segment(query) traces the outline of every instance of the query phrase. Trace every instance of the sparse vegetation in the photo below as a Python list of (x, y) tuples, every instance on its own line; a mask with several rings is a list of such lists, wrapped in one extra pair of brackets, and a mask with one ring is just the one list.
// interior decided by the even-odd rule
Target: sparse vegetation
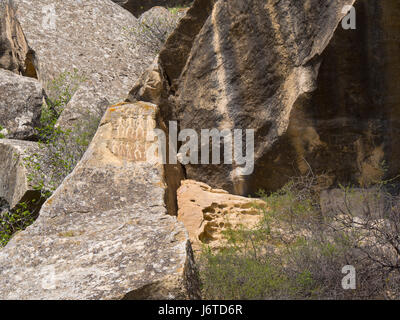
[(85, 79), (79, 75), (78, 70), (63, 73), (49, 85), (46, 103), (42, 106), (41, 124), (38, 130), (39, 142), (39, 151), (23, 158), (24, 165), (28, 170), (28, 181), (37, 193), (33, 199), (19, 204), (16, 209), (3, 209), (0, 219), (1, 226), (0, 231), (0, 246), (4, 246), (15, 232), (23, 230), (37, 218), (38, 209), (44, 201), (48, 199), (68, 174), (72, 172), (77, 163), (81, 159), (97, 129), (100, 117), (89, 114), (83, 116), (78, 125), (75, 125), (73, 129), (64, 130), (56, 126), (58, 118), (80, 85)]
[[(400, 279), (400, 197), (389, 192), (391, 186), (388, 182), (377, 184), (374, 188), (357, 190), (351, 187), (342, 187), (342, 196), (335, 205), (323, 211), (320, 201), (320, 192), (313, 176), (309, 175), (292, 181), (281, 190), (269, 195), (262, 194), (269, 208), (263, 211), (263, 219), (254, 230), (229, 230), (225, 234), (230, 244), (224, 249), (214, 253), (205, 247), (199, 259), (204, 298), (209, 299), (400, 299), (400, 289), (398, 285)], [(356, 273), (356, 290), (346, 290), (342, 289), (342, 268), (347, 265), (355, 266)], [(355, 211), (351, 203), (353, 197), (361, 197), (361, 201), (366, 204)], [(368, 201), (372, 195), (380, 200), (372, 205)]]
[[(33, 223), (36, 217), (30, 209), (30, 206), (28, 202), (21, 202), (14, 210), (9, 210), (3, 209), (3, 211), (0, 211), (0, 247), (5, 246), (16, 232), (23, 230), (28, 226)], [(31, 200), (35, 202), (37, 200)]]
[(4, 139), (5, 137), (5, 136), (2, 132), (4, 129), (0, 124), (0, 139)]

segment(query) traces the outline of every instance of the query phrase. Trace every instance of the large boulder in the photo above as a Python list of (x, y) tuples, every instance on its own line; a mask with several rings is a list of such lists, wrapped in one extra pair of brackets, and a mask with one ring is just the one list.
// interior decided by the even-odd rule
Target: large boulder
[(166, 168), (158, 161), (156, 150), (159, 145), (153, 132), (158, 124), (158, 108), (154, 105), (139, 103), (133, 105), (119, 105), (108, 109), (92, 142), (84, 157), (71, 174), (44, 205), (36, 222), (24, 231), (16, 234), (5, 248), (0, 251), (0, 299), (177, 299), (198, 297), (196, 279), (188, 235), (182, 223), (168, 213)]
[(163, 49), (160, 53), (160, 64), (163, 68), (168, 79), (168, 80), (174, 89), (176, 87), (176, 83), (182, 72), (188, 58), (197, 34), (199, 33), (210, 14), (212, 10), (215, 0), (195, 0), (193, 4), (187, 12), (185, 16), (181, 19), (177, 27), (167, 41)]
[(18, 73), (34, 77), (32, 65), (29, 59), (29, 49), (21, 27), (15, 16), (15, 8), (10, 0), (0, 0), (0, 68), (6, 69), (16, 73)]
[(143, 13), (156, 6), (162, 6), (170, 8), (178, 8), (189, 5), (193, 0), (111, 0), (120, 5), (129, 11), (134, 15), (138, 17)]
[[(14, 209), (19, 204), (23, 202), (29, 205), (34, 212), (41, 206), (40, 200), (42, 194), (35, 188), (36, 184), (33, 168), (29, 166), (27, 160), (28, 158), (41, 153), (41, 151), (36, 142), (14, 140), (4, 139), (0, 139), (0, 201), (5, 202), (10, 209)], [(31, 202), (33, 199), (36, 203)]]
[(36, 129), (40, 123), (41, 109), (44, 101), (43, 90), (40, 84), (36, 79), (20, 76), (6, 70), (0, 69), (0, 125), (2, 128), (2, 134), (6, 137), (11, 139), (28, 140), (34, 138), (36, 134)]
[(136, 32), (136, 38), (143, 43), (142, 45), (146, 47), (152, 55), (158, 55), (162, 48), (164, 44), (170, 35), (175, 29), (179, 21), (182, 17), (182, 14), (174, 13), (163, 7), (158, 6), (152, 8), (141, 15), (138, 20), (140, 27)]
[(223, 190), (214, 189), (204, 183), (191, 180), (184, 180), (177, 193), (178, 197), (178, 220), (182, 222), (188, 231), (192, 244), (193, 248), (196, 252), (201, 250), (204, 245), (214, 249), (223, 248), (228, 244), (224, 232), (240, 228), (251, 228), (257, 225), (263, 217), (262, 210), (266, 208), (266, 203), (259, 199), (247, 198), (230, 194)]
[(253, 129), (255, 134), (255, 148), (254, 152), (255, 170), (250, 176), (241, 165), (186, 165), (188, 178), (206, 182), (216, 187), (240, 194), (255, 192), (260, 188), (270, 189), (279, 185), (287, 175), (284, 169), (275, 168), (274, 164), (284, 161), (292, 155), (286, 144), (280, 145), (277, 151), (277, 144), (282, 142), (281, 138), (287, 133), (291, 114), (309, 93), (315, 90), (320, 62), (319, 57), (324, 51), (341, 20), (347, 14), (341, 10), (346, 5), (352, 5), (354, 0), (328, 1), (311, 0), (306, 3), (289, 1), (268, 2), (257, 0), (247, 2), (236, 0), (231, 1), (218, 1), (195, 41), (181, 77), (177, 93), (174, 113), (182, 129), (190, 128), (198, 131), (209, 128), (228, 129)]
[(25, 35), (27, 43), (32, 53), (32, 58), (38, 78), (50, 97), (52, 93), (52, 81), (59, 79), (60, 75), (76, 70), (82, 80), (79, 88), (66, 107), (58, 122), (61, 127), (72, 127), (79, 119), (87, 114), (103, 114), (107, 106), (124, 100), (137, 79), (155, 58), (140, 41), (136, 40), (137, 33), (130, 31), (139, 29), (139, 24), (136, 18), (126, 10), (109, 0), (87, 0), (83, 1), (69, 0), (13, 0), (17, 8), (16, 17)]
[(192, 5), (187, 11), (167, 40), (155, 62), (144, 72), (130, 92), (127, 101), (146, 101), (160, 105), (161, 113), (165, 120), (177, 119), (173, 114), (175, 110), (175, 96), (180, 76), (184, 68), (190, 54), (194, 41), (210, 14), (212, 10), (215, 0), (195, 0)]

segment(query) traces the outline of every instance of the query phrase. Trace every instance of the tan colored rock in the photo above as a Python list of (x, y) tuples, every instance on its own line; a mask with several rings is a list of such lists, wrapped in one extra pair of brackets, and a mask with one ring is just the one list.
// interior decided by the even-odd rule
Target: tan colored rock
[(137, 17), (138, 17), (143, 13), (156, 6), (162, 6), (171, 8), (185, 6), (190, 4), (192, 0), (111, 0), (120, 5)]
[(188, 231), (194, 250), (197, 251), (201, 250), (202, 245), (207, 245), (214, 249), (224, 247), (226, 241), (223, 232), (229, 229), (235, 229), (241, 226), (248, 228), (255, 227), (262, 217), (262, 209), (266, 204), (262, 200), (247, 198), (230, 194), (223, 190), (213, 189), (207, 184), (191, 180), (184, 180), (178, 191), (178, 220), (182, 222)]
[(37, 134), (36, 129), (40, 124), (41, 111), (44, 100), (43, 90), (39, 82), (35, 79), (21, 76), (6, 70), (0, 69), (0, 125), (3, 130), (2, 134), (7, 138), (11, 139), (28, 140), (35, 138)]
[(0, 299), (181, 299), (198, 297), (190, 243), (185, 227), (175, 217), (168, 214), (166, 201), (167, 185), (164, 166), (155, 161), (157, 154), (149, 151), (157, 144), (157, 140), (147, 138), (152, 136), (157, 125), (158, 109), (155, 105), (139, 103), (115, 106), (108, 109), (93, 140), (86, 153), (75, 169), (44, 205), (36, 222), (25, 230), (15, 235), (6, 247), (0, 251)]

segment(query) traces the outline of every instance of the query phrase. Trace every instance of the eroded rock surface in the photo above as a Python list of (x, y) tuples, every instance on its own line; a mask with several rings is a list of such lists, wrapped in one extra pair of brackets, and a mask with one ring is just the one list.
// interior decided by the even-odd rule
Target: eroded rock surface
[(3, 128), (2, 133), (5, 137), (12, 139), (28, 140), (34, 138), (36, 134), (36, 129), (39, 125), (42, 105), (44, 101), (43, 90), (40, 84), (36, 79), (20, 76), (6, 70), (0, 69), (0, 126)]
[(21, 27), (15, 16), (15, 7), (10, 0), (1, 0), (0, 3), (0, 68), (6, 69), (16, 73), (36, 77), (31, 67), (32, 65), (29, 59), (29, 49)]
[(88, 113), (98, 113), (103, 114), (107, 106), (124, 100), (140, 75), (155, 58), (143, 45), (136, 43), (135, 34), (129, 31), (138, 29), (138, 23), (136, 18), (126, 10), (109, 0), (87, 0), (83, 1), (67, 0), (14, 0), (17, 10), (17, 18), (25, 35), (27, 43), (33, 54), (33, 59), (39, 80), (47, 91), (52, 80), (57, 79), (63, 72), (73, 72), (75, 68), (84, 80), (75, 95), (66, 107), (59, 120), (59, 125), (63, 127), (70, 127), (81, 117)]
[[(318, 58), (329, 43), (341, 19), (346, 14), (341, 12), (344, 6), (353, 4), (354, 0), (328, 1), (320, 1), (314, 0), (302, 2), (284, 1), (264, 1), (258, 0), (246, 2), (235, 0), (233, 1), (217, 1), (210, 16), (197, 37), (181, 77), (177, 94), (175, 114), (182, 129), (189, 128), (198, 130), (206, 128), (232, 129), (255, 129), (255, 172), (249, 176), (243, 176), (241, 165), (202, 166), (186, 165), (188, 178), (209, 183), (213, 186), (240, 194), (247, 194), (269, 186), (274, 179), (267, 167), (285, 156), (285, 149), (275, 152), (275, 157), (270, 156), (276, 144), (287, 131), (291, 112), (302, 100), (304, 96), (315, 90), (320, 62)], [(282, 179), (284, 172), (273, 172)]]
[(151, 151), (157, 141), (145, 138), (153, 135), (157, 122), (158, 107), (148, 104), (138, 103), (134, 105), (115, 106), (108, 109), (88, 150), (73, 172), (44, 205), (36, 222), (24, 231), (15, 235), (6, 247), (0, 251), (0, 299), (164, 299), (197, 298), (197, 290), (189, 238), (183, 224), (178, 222), (176, 217), (167, 214), (167, 205), (165, 201), (167, 189), (164, 166), (145, 154), (157, 155)]
[(35, 154), (39, 154), (41, 151), (36, 142), (14, 140), (4, 139), (0, 139), (0, 198), (7, 202), (8, 206), (12, 209), (16, 207), (16, 205), (22, 202), (29, 202), (34, 199), (38, 200), (40, 197), (40, 193), (34, 189), (36, 181), (30, 179), (33, 172), (27, 165), (25, 159)]
[(190, 4), (192, 0), (111, 0), (120, 5), (129, 11), (134, 15), (138, 17), (143, 13), (156, 6), (162, 6), (170, 8), (186, 6)]
[(184, 180), (178, 191), (178, 220), (182, 222), (188, 231), (194, 250), (197, 251), (201, 250), (203, 244), (209, 246), (214, 249), (221, 248), (226, 245), (226, 239), (223, 234), (224, 231), (237, 228), (241, 226), (249, 228), (254, 227), (260, 220), (262, 216), (262, 209), (267, 205), (261, 200), (242, 197), (233, 195), (223, 190), (213, 189), (207, 184), (191, 180)]

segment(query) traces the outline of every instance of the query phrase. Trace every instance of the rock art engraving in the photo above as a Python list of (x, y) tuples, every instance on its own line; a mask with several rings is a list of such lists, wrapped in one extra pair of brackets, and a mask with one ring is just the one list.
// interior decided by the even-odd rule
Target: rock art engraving
[(112, 135), (112, 139), (108, 144), (109, 150), (117, 157), (122, 160), (136, 162), (142, 162), (146, 161), (146, 152), (150, 146), (150, 144), (147, 139), (148, 135), (152, 133), (155, 127), (155, 112), (151, 111), (147, 112), (138, 112), (138, 110), (129, 110), (124, 108), (122, 109), (110, 109), (111, 115)]

